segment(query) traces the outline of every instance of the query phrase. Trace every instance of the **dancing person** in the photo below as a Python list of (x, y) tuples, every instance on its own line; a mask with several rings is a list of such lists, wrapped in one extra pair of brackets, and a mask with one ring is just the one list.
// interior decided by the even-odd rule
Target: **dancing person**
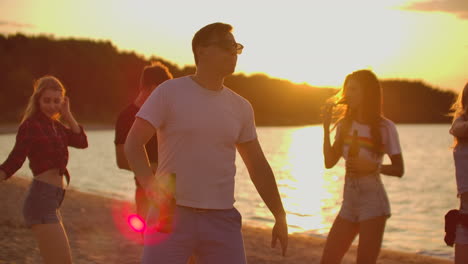
[[(171, 228), (162, 229), (159, 224), (156, 232), (146, 232), (142, 263), (185, 263), (190, 255), (194, 254), (198, 263), (208, 264), (213, 263), (239, 264), (246, 262), (241, 229), (242, 222), (240, 214), (234, 206), (234, 186), (236, 170), (235, 159), (237, 149), (245, 164), (252, 180), (263, 200), (274, 216), (275, 222), (272, 233), (272, 248), (280, 240), (283, 256), (287, 250), (288, 236), (286, 216), (271, 167), (265, 157), (257, 137), (252, 106), (248, 101), (234, 92), (224, 85), (224, 78), (234, 72), (238, 55), (242, 52), (243, 46), (236, 42), (232, 33), (232, 26), (224, 23), (212, 23), (198, 30), (191, 41), (196, 65), (196, 74), (167, 81), (157, 88), (142, 106), (130, 131), (124, 147), (130, 166), (149, 197), (161, 201), (161, 192), (154, 191), (170, 179), (175, 180), (175, 197)], [(144, 146), (153, 134), (157, 130), (159, 149), (159, 165), (154, 176), (144, 152)], [(160, 203), (159, 222), (167, 217)]]
[[(82, 127), (78, 124), (70, 110), (70, 100), (65, 94), (65, 88), (57, 78), (52, 76), (45, 76), (35, 81), (33, 93), (30, 98), (16, 136), (16, 142), (13, 149), (4, 163), (0, 167), (0, 181), (10, 178), (23, 164), (27, 156), (34, 177), (24, 203), (23, 214), (27, 228), (31, 228), (37, 241), (44, 263), (72, 263), (70, 248), (67, 235), (62, 222), (62, 218), (59, 210), (65, 195), (65, 190), (70, 180), (70, 175), (66, 167), (68, 160), (68, 146), (79, 148), (87, 148), (88, 144), (86, 135)], [(63, 183), (65, 178), (67, 183)]]
[[(346, 161), (346, 167), (343, 200), (340, 211), (331, 228), (324, 248), (321, 263), (327, 264), (340, 263), (355, 237), (359, 234), (359, 241), (357, 253), (357, 263), (376, 263), (381, 247), (386, 221), (391, 216), (389, 201), (379, 174), (402, 177), (404, 170), (403, 160), (397, 131), (393, 122), (383, 116), (382, 109), (382, 94), (379, 82), (374, 73), (368, 70), (360, 70), (350, 74), (346, 77), (342, 91), (325, 106), (323, 114), (324, 139), (323, 148), (325, 165), (327, 169), (335, 166), (342, 156)], [(336, 132), (333, 146), (330, 140), (330, 125), (334, 113), (340, 118), (336, 123)], [(390, 157), (391, 165), (382, 165), (384, 153)], [(341, 107), (333, 107), (339, 103)]]
[[(173, 78), (173, 77), (167, 66), (160, 62), (156, 62), (149, 66), (145, 66), (140, 76), (139, 93), (135, 100), (119, 113), (117, 121), (115, 125), (115, 149), (117, 165), (121, 169), (127, 170), (131, 171), (126, 156), (125, 158), (124, 146), (128, 133), (135, 119), (135, 115), (151, 93), (157, 86), (165, 81)], [(148, 200), (146, 197), (144, 190), (135, 177), (135, 183), (136, 187), (135, 192), (135, 202), (138, 216), (144, 221), (146, 218), (147, 212), (150, 205)], [(157, 136), (155, 133), (145, 146), (149, 161), (154, 172), (155, 171), (158, 163), (158, 151)]]
[(455, 246), (455, 263), (457, 264), (468, 263), (468, 115), (467, 111), (468, 107), (468, 82), (462, 91), (459, 95), (458, 99), (452, 107), (454, 112), (453, 121), (450, 131), (454, 138), (455, 145), (453, 149), (453, 155), (456, 173), (457, 195), (460, 199), (460, 209), (456, 211), (457, 217), (455, 217), (456, 221), (453, 222), (455, 234), (454, 240)]

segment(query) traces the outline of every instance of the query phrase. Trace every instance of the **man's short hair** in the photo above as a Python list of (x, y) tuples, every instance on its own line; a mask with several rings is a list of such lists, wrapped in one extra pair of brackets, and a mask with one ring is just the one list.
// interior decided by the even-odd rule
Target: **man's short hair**
[(162, 63), (158, 61), (157, 62), (153, 62), (151, 65), (145, 66), (142, 72), (140, 79), (140, 90), (144, 89), (148, 89), (152, 90), (153, 89), (163, 82), (167, 80), (172, 79), (173, 77), (167, 66)]
[(215, 38), (223, 38), (226, 34), (231, 32), (233, 28), (231, 25), (219, 22), (217, 22), (205, 26), (196, 32), (192, 40), (192, 50), (194, 55), (195, 63), (196, 64), (198, 63), (198, 59), (196, 53), (196, 48), (200, 46), (204, 46), (207, 42)]

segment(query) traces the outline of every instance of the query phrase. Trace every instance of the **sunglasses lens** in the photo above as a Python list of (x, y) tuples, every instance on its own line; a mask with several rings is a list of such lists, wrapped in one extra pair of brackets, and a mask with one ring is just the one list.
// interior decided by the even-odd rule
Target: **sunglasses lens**
[(237, 54), (241, 54), (244, 47), (242, 44), (230, 41), (217, 41), (208, 43), (206, 44), (210, 45), (215, 45), (229, 52), (233, 52), (234, 50)]
[(244, 46), (242, 44), (238, 43), (235, 44), (236, 48), (237, 54), (241, 54), (243, 50)]

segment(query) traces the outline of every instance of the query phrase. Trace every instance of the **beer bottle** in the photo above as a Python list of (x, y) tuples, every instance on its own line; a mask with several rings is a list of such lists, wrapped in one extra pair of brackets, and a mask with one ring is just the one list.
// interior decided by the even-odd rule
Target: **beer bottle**
[(348, 153), (348, 157), (358, 157), (359, 155), (360, 150), (360, 146), (358, 140), (358, 134), (357, 130), (354, 130)]

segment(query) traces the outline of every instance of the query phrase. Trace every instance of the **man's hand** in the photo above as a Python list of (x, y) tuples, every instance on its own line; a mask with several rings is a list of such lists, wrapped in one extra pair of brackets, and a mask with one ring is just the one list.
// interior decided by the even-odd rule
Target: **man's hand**
[(145, 189), (145, 194), (148, 200), (154, 204), (157, 204), (158, 202), (159, 197), (156, 191), (150, 188), (149, 189)]
[(276, 241), (279, 240), (282, 250), (282, 256), (286, 256), (287, 249), (288, 245), (288, 229), (286, 219), (285, 217), (281, 217), (283, 218), (276, 219), (276, 221), (272, 231), (272, 238), (271, 247), (274, 248), (276, 247)]
[(152, 203), (153, 206), (158, 207), (159, 203), (160, 203), (159, 199), (161, 199), (160, 195), (160, 191), (157, 186), (157, 182), (156, 181), (152, 181), (145, 189), (145, 194), (149, 202)]
[(7, 175), (6, 174), (3, 170), (0, 170), (0, 183), (6, 180)]

